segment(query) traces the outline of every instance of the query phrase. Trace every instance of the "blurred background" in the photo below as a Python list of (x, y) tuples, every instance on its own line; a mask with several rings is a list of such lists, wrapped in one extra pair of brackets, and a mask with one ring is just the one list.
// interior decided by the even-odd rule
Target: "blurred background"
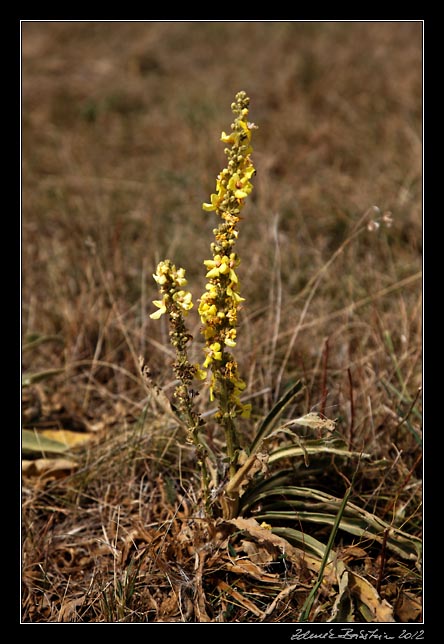
[[(29, 374), (61, 370), (45, 379), (38, 396), (44, 396), (44, 417), (57, 425), (57, 414), (78, 428), (110, 427), (139, 416), (146, 394), (138, 376), (137, 356), (142, 354), (149, 364), (157, 383), (168, 391), (172, 387), (167, 327), (148, 317), (157, 294), (152, 275), (159, 260), (166, 258), (185, 268), (194, 297), (198, 298), (204, 285), (203, 260), (208, 258), (215, 216), (200, 209), (214, 189), (216, 176), (226, 163), (219, 134), (232, 123), (230, 105), (237, 91), (245, 89), (251, 100), (249, 119), (260, 127), (253, 136), (254, 190), (243, 212), (238, 247), (242, 296), (245, 300), (236, 355), (252, 396), (256, 391), (257, 413), (267, 408), (287, 384), (302, 376), (309, 385), (304, 411), (320, 408), (350, 425), (350, 385), (355, 390), (354, 411), (363, 441), (372, 441), (378, 450), (378, 425), (386, 431), (391, 414), (396, 418), (421, 384), (421, 292), (422, 24), (418, 22), (23, 22), (22, 27), (22, 283), (23, 370)], [(201, 360), (198, 318), (195, 309), (190, 316), (197, 360)]]

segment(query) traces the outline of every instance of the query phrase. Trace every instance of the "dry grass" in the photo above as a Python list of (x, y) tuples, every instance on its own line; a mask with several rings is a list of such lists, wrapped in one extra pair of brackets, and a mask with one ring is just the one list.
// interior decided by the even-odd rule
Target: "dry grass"
[[(22, 27), (23, 255), (22, 297), (23, 367), (26, 374), (57, 370), (24, 390), (23, 405), (26, 428), (62, 428), (95, 435), (86, 447), (76, 448), (77, 468), (23, 478), (23, 621), (296, 621), (314, 574), (294, 564), (281, 567), (273, 584), (227, 569), (228, 554), (246, 557), (245, 542), (229, 540), (212, 525), (202, 526), (193, 514), (196, 491), (194, 456), (179, 428), (146, 389), (139, 374), (138, 355), (145, 356), (156, 382), (168, 395), (173, 387), (166, 327), (149, 319), (156, 290), (151, 274), (164, 256), (185, 267), (195, 299), (199, 296), (214, 221), (202, 211), (224, 158), (218, 135), (230, 122), (229, 104), (237, 91), (243, 88), (251, 98), (250, 116), (259, 127), (254, 139), (255, 188), (246, 210), (238, 245), (242, 293), (246, 297), (236, 355), (253, 404), (253, 420), (242, 429), (247, 436), (289, 384), (301, 377), (306, 385), (297, 415), (316, 409), (338, 419), (338, 430), (352, 449), (370, 452), (375, 462), (386, 459), (386, 468), (361, 466), (352, 500), (417, 536), (421, 535), (421, 290), (421, 94), (421, 23), (140, 23), (24, 23)], [(415, 568), (390, 556), (379, 583), (381, 596), (392, 604), (397, 622), (421, 619), (414, 609), (421, 597), (421, 580)], [(334, 460), (327, 468), (299, 470), (297, 482), (342, 495), (346, 485)], [(381, 569), (381, 550), (342, 534), (338, 547), (362, 546), (368, 554), (355, 565), (377, 584)], [(393, 225), (372, 232), (366, 226), (374, 217), (373, 205), (393, 216)], [(312, 621), (329, 619), (334, 590), (317, 602)], [(197, 314), (189, 315), (196, 338), (200, 335)], [(208, 413), (205, 391), (200, 398), (202, 413)]]

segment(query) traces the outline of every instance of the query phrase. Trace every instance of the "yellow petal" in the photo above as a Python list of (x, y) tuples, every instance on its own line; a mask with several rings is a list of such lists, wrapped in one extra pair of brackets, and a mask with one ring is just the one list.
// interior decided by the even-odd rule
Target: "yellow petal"
[(264, 521), (260, 525), (261, 528), (264, 528), (271, 531), (272, 530), (272, 526)]
[(252, 178), (256, 171), (254, 167), (252, 165), (243, 171), (243, 176), (247, 178), (248, 179)]
[(220, 272), (220, 268), (216, 267), (215, 267), (206, 273), (206, 278), (211, 278), (218, 277), (221, 271)]
[(240, 180), (239, 174), (237, 173), (236, 173), (232, 175), (229, 181), (227, 186), (229, 190), (233, 190), (235, 189), (237, 184)]
[(149, 317), (153, 319), (159, 319), (165, 312), (166, 314), (166, 309), (163, 307), (151, 314), (150, 315)]
[(205, 379), (207, 375), (207, 371), (204, 370), (200, 368), (200, 366), (196, 364), (195, 366), (194, 364), (195, 370), (195, 377), (200, 380), (205, 380)]
[(154, 312), (155, 313), (150, 314), (150, 318), (155, 319), (162, 317), (160, 316), (166, 313), (166, 308), (164, 300), (157, 300), (152, 302), (154, 305), (159, 308), (159, 310)]
[(235, 137), (233, 133), (228, 134), (228, 135), (223, 131), (221, 135), (221, 139), (220, 139), (222, 142), (231, 144), (235, 142)]
[(167, 279), (165, 275), (163, 274), (159, 275), (155, 274), (153, 274), (153, 277), (156, 282), (160, 285), (162, 285), (166, 283)]

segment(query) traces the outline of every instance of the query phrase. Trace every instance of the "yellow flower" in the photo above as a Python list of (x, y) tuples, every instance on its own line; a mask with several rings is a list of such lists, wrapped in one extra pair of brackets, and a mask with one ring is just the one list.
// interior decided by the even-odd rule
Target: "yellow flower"
[(235, 387), (239, 392), (243, 391), (246, 387), (246, 383), (237, 376), (233, 375), (230, 379), (230, 380)]
[(206, 341), (212, 340), (216, 335), (216, 331), (214, 327), (209, 324), (208, 320), (202, 323), (206, 323), (206, 325), (202, 332)]
[(199, 312), (207, 318), (216, 317), (217, 315), (217, 308), (215, 304), (213, 304), (203, 303), (199, 308)]
[(256, 171), (250, 160), (249, 166), (243, 171), (243, 176), (247, 178), (248, 180), (252, 178), (255, 175)]
[(211, 199), (211, 203), (204, 203), (202, 206), (203, 210), (208, 212), (216, 210), (219, 204), (220, 200), (220, 196), (213, 193), (210, 198)]
[(221, 198), (223, 198), (226, 192), (225, 182), (224, 184), (225, 179), (228, 174), (227, 169), (225, 169), (217, 176), (216, 187), (217, 195)]
[(159, 310), (154, 312), (155, 313), (150, 314), (150, 318), (155, 319), (157, 319), (167, 312), (166, 305), (166, 299), (165, 297), (161, 300), (157, 300), (153, 301), (153, 304), (158, 307)]
[(213, 260), (205, 260), (204, 265), (211, 270), (209, 270), (206, 275), (207, 278), (217, 278), (220, 274), (224, 275), (228, 273), (232, 282), (237, 284), (238, 279), (233, 267), (239, 265), (240, 260), (236, 258), (235, 253), (231, 253), (229, 257), (225, 255), (221, 257), (219, 254), (215, 255)]
[(162, 300), (157, 300), (152, 303), (160, 309), (149, 316), (153, 319), (157, 319), (169, 311), (171, 313), (174, 308), (173, 302), (179, 308), (187, 313), (193, 306), (191, 293), (179, 289), (187, 284), (185, 276), (185, 269), (181, 268), (177, 269), (175, 265), (169, 260), (164, 260), (158, 263), (155, 275), (153, 275), (154, 279), (160, 287), (160, 291), (163, 296)]
[(238, 173), (234, 173), (236, 174), (233, 174), (228, 182), (228, 189), (234, 191), (238, 186), (239, 181), (240, 183), (240, 177)]
[(238, 199), (243, 199), (247, 197), (251, 192), (253, 188), (252, 184), (249, 180), (254, 173), (254, 168), (252, 167), (247, 169), (240, 174), (238, 173), (233, 174), (229, 181), (227, 186), (230, 191), (234, 192), (234, 196)]
[(167, 278), (165, 274), (153, 274), (153, 277), (157, 284), (158, 283), (159, 285), (163, 285), (167, 282)]
[(237, 275), (234, 270), (234, 269), (231, 268), (229, 274), (232, 284), (238, 284), (238, 280), (239, 282)]
[(236, 346), (236, 340), (237, 332), (236, 328), (232, 327), (225, 332), (224, 339), (224, 344), (227, 346), (232, 347)]
[(225, 274), (230, 272), (230, 258), (226, 256), (215, 255), (213, 260), (205, 260), (204, 265), (208, 268), (210, 268), (206, 275), (207, 278), (213, 278), (217, 277), (221, 274)]
[(188, 283), (185, 277), (185, 269), (183, 268), (178, 268), (175, 277), (176, 284), (180, 286), (184, 286)]
[(173, 298), (174, 302), (180, 306), (187, 313), (193, 306), (192, 297), (191, 293), (182, 290), (174, 293)]
[(201, 367), (197, 364), (194, 364), (195, 372), (194, 374), (197, 379), (201, 380), (205, 380), (205, 379), (207, 376), (207, 371), (204, 370), (200, 368)]
[(231, 144), (235, 143), (235, 136), (233, 132), (229, 134), (227, 134), (223, 131), (221, 135), (221, 136), (220, 140), (225, 143)]
[(272, 526), (264, 521), (260, 525), (260, 527), (271, 531), (272, 530)]
[(222, 355), (221, 346), (219, 342), (215, 342), (208, 347), (207, 352), (207, 356), (205, 361), (203, 365), (204, 368), (208, 367), (214, 360), (218, 361), (222, 361)]
[(232, 286), (235, 284), (231, 284), (227, 287), (226, 291), (228, 296), (232, 298), (236, 303), (241, 303), (239, 302), (245, 301), (245, 298), (241, 297), (237, 292), (233, 290)]
[[(248, 122), (247, 122), (243, 120), (239, 120), (238, 123), (242, 131), (241, 133), (242, 135), (243, 136), (247, 138), (248, 142), (251, 140), (251, 129), (248, 125)], [(248, 113), (248, 109), (244, 115), (245, 117)]]

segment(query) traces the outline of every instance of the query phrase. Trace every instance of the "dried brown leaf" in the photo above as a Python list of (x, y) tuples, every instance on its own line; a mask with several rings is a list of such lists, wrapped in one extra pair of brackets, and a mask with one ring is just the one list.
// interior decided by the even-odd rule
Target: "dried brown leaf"
[(203, 586), (203, 573), (205, 562), (205, 553), (196, 551), (196, 560), (195, 564), (196, 572), (194, 585), (196, 590), (197, 602), (195, 602), (195, 610), (196, 616), (199, 622), (211, 622), (211, 619), (206, 611), (206, 606), (207, 602)]
[(74, 619), (77, 615), (77, 608), (81, 605), (85, 603), (87, 595), (83, 594), (79, 597), (77, 597), (68, 601), (63, 602), (58, 615), (57, 620), (59, 622), (65, 622), (78, 621)]
[(422, 615), (422, 606), (421, 601), (409, 592), (402, 590), (398, 601), (396, 604), (395, 611), (397, 616), (401, 622), (414, 622)]
[[(277, 553), (283, 555), (298, 568), (305, 567), (311, 571), (318, 573), (321, 565), (321, 559), (314, 556), (290, 544), (287, 540), (280, 536), (273, 533), (268, 529), (260, 526), (258, 522), (253, 518), (246, 519), (242, 517), (222, 522), (227, 525), (233, 525), (238, 529), (246, 532), (254, 539), (261, 543), (265, 543), (269, 546), (274, 547)], [(337, 579), (335, 567), (329, 564), (324, 571), (324, 582), (327, 584), (333, 584), (337, 583)]]
[(266, 614), (262, 611), (252, 602), (247, 598), (244, 597), (240, 592), (233, 588), (223, 580), (221, 580), (217, 583), (217, 587), (229, 595), (239, 603), (242, 607), (256, 615), (258, 617), (262, 619), (266, 618)]
[(52, 459), (48, 458), (41, 458), (43, 459), (29, 460), (22, 460), (22, 473), (24, 476), (33, 477), (39, 476), (45, 478), (61, 478), (71, 472), (79, 466), (74, 460), (61, 458), (56, 458)]
[(92, 433), (82, 432), (73, 431), (64, 429), (47, 429), (45, 430), (39, 431), (39, 434), (44, 436), (49, 439), (57, 441), (69, 447), (71, 447), (89, 442), (95, 437)]
[(248, 556), (250, 561), (259, 564), (268, 564), (274, 561), (275, 557), (268, 547), (260, 546), (256, 543), (248, 540), (243, 540), (241, 543), (242, 549)]
[(239, 574), (245, 574), (259, 581), (267, 583), (275, 583), (278, 575), (264, 572), (258, 565), (246, 559), (239, 559), (234, 562), (227, 561), (224, 566), (228, 571)]
[(394, 622), (393, 608), (386, 600), (381, 598), (374, 587), (363, 577), (353, 571), (348, 571), (349, 581), (349, 587), (352, 594), (362, 605), (360, 609), (365, 616), (366, 620), (370, 622)]
[(273, 612), (278, 604), (284, 600), (291, 595), (295, 590), (301, 586), (300, 582), (296, 583), (288, 586), (281, 591), (277, 595), (264, 612), (264, 618), (270, 616)]
[(349, 573), (343, 561), (337, 559), (336, 564), (336, 571), (338, 579), (338, 590), (336, 598), (334, 602), (331, 617), (326, 621), (331, 622), (349, 622), (353, 621), (353, 607), (350, 595), (349, 582)]
[(318, 413), (314, 412), (310, 412), (302, 417), (292, 420), (291, 423), (293, 423), (304, 426), (314, 429), (322, 430), (324, 429), (330, 432), (334, 431), (336, 426), (336, 422), (335, 421), (322, 416)]

